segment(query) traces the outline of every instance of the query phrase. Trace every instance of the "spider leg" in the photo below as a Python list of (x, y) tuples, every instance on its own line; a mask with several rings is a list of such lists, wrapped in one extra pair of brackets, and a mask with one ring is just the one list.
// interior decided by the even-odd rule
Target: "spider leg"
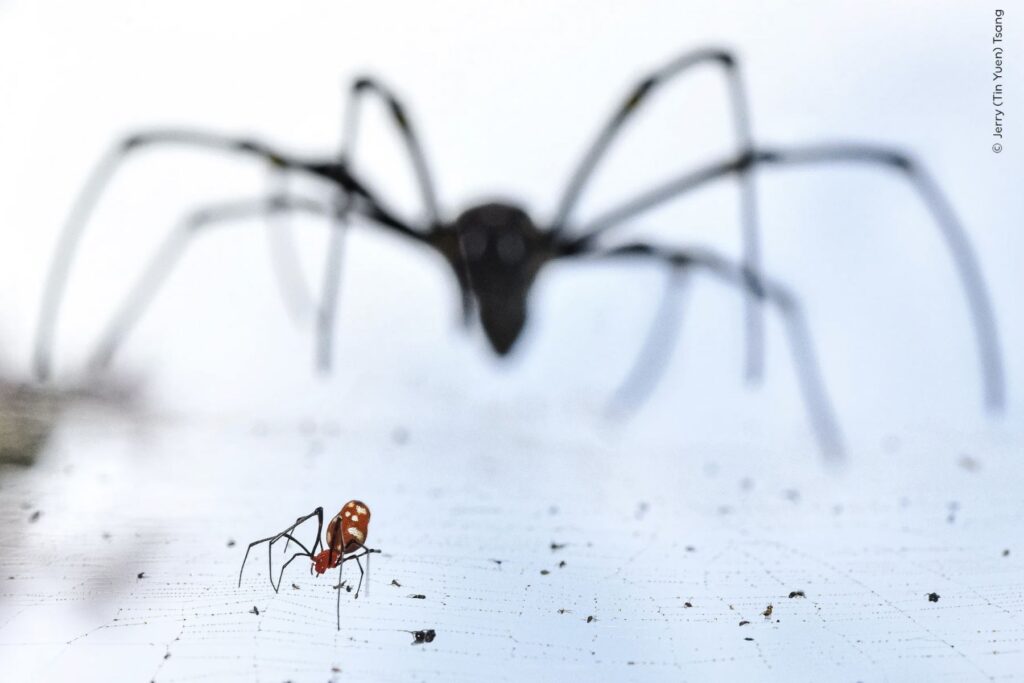
[(679, 334), (681, 316), (674, 313), (680, 304), (680, 298), (689, 287), (690, 273), (684, 269), (672, 268), (660, 304), (641, 350), (627, 376), (616, 390), (608, 405), (608, 413), (619, 414), (630, 413), (639, 407), (655, 389), (666, 368), (670, 353)]
[(322, 372), (328, 372), (331, 367), (335, 325), (342, 267), (344, 239), (348, 228), (348, 200), (339, 197), (335, 200), (340, 203), (333, 215), (325, 264), (323, 273), (322, 296), (317, 312), (317, 348), (316, 352), (317, 366)]
[(89, 362), (89, 367), (94, 370), (104, 369), (110, 362), (116, 351), (167, 278), (193, 237), (201, 231), (218, 223), (254, 216), (268, 215), (284, 211), (298, 210), (313, 213), (330, 213), (330, 209), (317, 201), (299, 197), (272, 196), (265, 199), (247, 200), (223, 203), (190, 213), (170, 232), (156, 252), (106, 329)]
[[(275, 588), (275, 592), (278, 592), (283, 579), (284, 571), (291, 562), (300, 557), (313, 557), (309, 552), (300, 552), (294, 554), (284, 563), (279, 572), (279, 576), (277, 584)], [(271, 575), (271, 582), (273, 586), (273, 580)]]
[[(317, 540), (313, 545), (314, 553), (320, 543), (320, 534), (322, 530), (323, 518), (323, 507), (317, 507), (313, 512), (308, 515), (298, 518), (295, 523), (278, 534), (254, 541), (248, 545), (240, 570), (238, 584), (240, 588), (245, 565), (250, 552), (257, 545), (264, 543), (269, 543), (271, 547), (268, 547), (268, 557), (270, 556), (273, 543), (283, 537), (287, 536), (293, 540), (291, 533), (296, 528), (309, 519), (315, 516), (318, 520)], [(308, 553), (311, 552), (297, 540), (295, 542)], [(271, 569), (271, 582), (273, 586), (272, 573)]]
[(361, 555), (357, 555), (350, 559), (355, 559), (355, 560), (360, 571), (360, 578), (356, 590), (354, 599), (358, 599), (360, 590), (365, 574), (360, 559)]
[(958, 272), (972, 318), (980, 360), (982, 385), (985, 404), (990, 410), (1001, 410), (1005, 403), (1005, 384), (1002, 355), (994, 312), (977, 257), (965, 232), (943, 191), (926, 170), (907, 154), (891, 148), (857, 144), (822, 144), (779, 148), (763, 148), (696, 169), (634, 198), (594, 219), (584, 227), (584, 234), (567, 245), (568, 253), (591, 250), (597, 238), (642, 213), (710, 182), (743, 172), (753, 166), (770, 165), (788, 166), (815, 163), (865, 163), (902, 172), (927, 206), (945, 241)]
[[(713, 47), (683, 53), (638, 82), (627, 97), (606, 123), (581, 160), (562, 195), (554, 220), (554, 231), (558, 232), (566, 228), (586, 184), (623, 127), (641, 108), (642, 103), (650, 101), (650, 95), (706, 63), (721, 68), (727, 84), (738, 153), (747, 154), (754, 148), (747, 94), (737, 60), (731, 52)], [(756, 189), (750, 168), (739, 173), (741, 229), (744, 266), (756, 272), (760, 270), (760, 252)], [(759, 380), (763, 374), (764, 339), (763, 320), (757, 301), (753, 296), (745, 296), (745, 374), (748, 380)]]
[[(365, 77), (354, 80), (349, 90), (339, 159), (343, 165), (350, 166), (354, 159), (359, 128), (360, 104), (366, 96), (375, 95), (386, 105), (393, 121), (401, 136), (412, 165), (432, 230), (438, 230), (441, 223), (439, 208), (433, 181), (419, 138), (402, 105), (394, 94), (384, 85), (372, 78)], [(348, 225), (348, 215), (352, 205), (351, 198), (343, 195), (336, 198), (336, 211), (326, 255), (323, 274), (322, 297), (317, 313), (317, 367), (323, 372), (329, 371), (332, 363), (332, 352), (343, 255), (344, 238)]]
[(433, 227), (439, 226), (441, 222), (435, 187), (429, 167), (418, 136), (403, 106), (393, 92), (380, 82), (370, 77), (362, 77), (355, 80), (350, 87), (346, 110), (342, 144), (340, 154), (343, 163), (347, 165), (352, 163), (358, 131), (360, 103), (363, 98), (369, 95), (375, 95), (386, 105), (393, 121), (401, 136), (413, 167), (414, 172), (430, 222)]
[(261, 158), (278, 167), (307, 173), (332, 183), (347, 194), (358, 197), (356, 204), (359, 213), (379, 225), (420, 241), (426, 241), (423, 233), (414, 229), (391, 213), (372, 192), (337, 161), (319, 163), (309, 162), (286, 156), (255, 140), (190, 130), (159, 130), (140, 133), (127, 137), (103, 157), (79, 194), (60, 235), (43, 293), (35, 345), (33, 362), (35, 375), (41, 380), (48, 380), (51, 370), (53, 340), (57, 316), (59, 312), (76, 250), (93, 209), (113, 175), (130, 152), (144, 147), (173, 144), (191, 146), (211, 151), (235, 153)]
[(774, 305), (782, 315), (789, 341), (800, 386), (813, 429), (823, 453), (829, 458), (841, 458), (843, 452), (842, 439), (829, 398), (821, 378), (809, 332), (801, 310), (795, 298), (784, 286), (761, 276), (710, 251), (668, 249), (649, 244), (634, 243), (592, 253), (595, 258), (647, 257), (659, 260), (675, 268), (684, 270), (696, 268), (708, 272), (724, 282), (754, 295), (759, 299)]
[(296, 554), (296, 556), (304, 556), (313, 557), (309, 550), (300, 542), (288, 533), (283, 532), (272, 539), (268, 545), (268, 577), (275, 592), (279, 592), (280, 584), (283, 577), (284, 568), (294, 560), (295, 556), (289, 559), (281, 570), (281, 576), (275, 586), (273, 579), (273, 567), (272, 563), (273, 553), (273, 545), (282, 538), (286, 538), (291, 541), (295, 541), (299, 546), (303, 548), (304, 552)]
[[(274, 211), (267, 214), (267, 236), (271, 263), (286, 312), (294, 325), (300, 327), (308, 320), (316, 307), (315, 298), (304, 276), (291, 227), (283, 212)], [(271, 165), (268, 182), (270, 186), (269, 197), (288, 197), (288, 175), (284, 170)]]

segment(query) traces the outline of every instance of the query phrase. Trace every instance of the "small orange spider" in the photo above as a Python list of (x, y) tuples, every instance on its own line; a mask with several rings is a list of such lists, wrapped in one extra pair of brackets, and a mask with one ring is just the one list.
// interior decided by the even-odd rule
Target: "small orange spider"
[[(369, 555), (381, 551), (365, 546), (371, 513), (366, 504), (358, 500), (351, 500), (344, 505), (328, 524), (326, 534), (326, 548), (320, 539), (323, 528), (323, 507), (318, 507), (310, 514), (297, 518), (294, 524), (278, 534), (249, 543), (239, 574), (239, 587), (248, 556), (253, 547), (262, 543), (268, 543), (268, 565), (270, 582), (275, 592), (279, 591), (284, 571), (291, 562), (300, 557), (308, 557), (312, 562), (310, 571), (320, 575), (335, 567), (339, 568), (338, 583), (335, 588), (338, 592), (337, 605), (337, 626), (340, 631), (340, 600), (342, 585), (341, 577), (344, 563), (350, 560), (355, 560), (360, 570), (360, 577), (355, 596), (357, 600), (364, 576), (369, 572)], [(303, 550), (293, 554), (281, 567), (277, 583), (273, 582), (273, 545), (282, 539), (286, 540), (285, 553), (290, 542), (294, 542)], [(310, 549), (294, 537), (295, 529), (314, 516), (319, 522), (315, 541)], [(360, 560), (363, 556), (367, 558), (367, 565), (365, 573)]]

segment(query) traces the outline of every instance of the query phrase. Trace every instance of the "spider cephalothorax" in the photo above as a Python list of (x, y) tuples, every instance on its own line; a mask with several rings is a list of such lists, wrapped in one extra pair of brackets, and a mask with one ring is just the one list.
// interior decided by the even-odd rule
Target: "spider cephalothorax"
[[(469, 208), (453, 221), (444, 218), (423, 149), (406, 110), (388, 89), (372, 78), (358, 78), (351, 87), (342, 152), (314, 160), (295, 157), (255, 140), (196, 131), (163, 130), (131, 135), (102, 160), (74, 207), (58, 247), (44, 295), (35, 358), (37, 377), (49, 376), (54, 329), (75, 246), (93, 206), (110, 176), (129, 152), (155, 145), (180, 144), (263, 159), (278, 173), (298, 173), (319, 178), (335, 191), (333, 200), (327, 203), (278, 191), (251, 201), (225, 203), (195, 212), (169, 238), (113, 320), (94, 356), (95, 366), (107, 363), (197, 229), (217, 221), (287, 211), (304, 211), (327, 215), (336, 222), (326, 257), (323, 294), (317, 309), (318, 363), (329, 368), (342, 248), (341, 227), (353, 218), (400, 235), (441, 255), (458, 280), (463, 318), (468, 323), (476, 313), (490, 345), (498, 355), (507, 355), (526, 325), (530, 290), (541, 267), (552, 259), (594, 263), (630, 258), (660, 264), (683, 276), (699, 269), (742, 291), (746, 304), (747, 376), (758, 378), (762, 367), (761, 303), (772, 303), (782, 313), (798, 368), (798, 376), (817, 435), (826, 452), (838, 453), (840, 441), (824, 386), (820, 383), (810, 340), (794, 296), (761, 272), (756, 190), (752, 173), (761, 168), (841, 163), (864, 164), (893, 171), (909, 181), (928, 207), (946, 241), (965, 290), (977, 337), (985, 404), (1000, 409), (1005, 399), (1002, 360), (993, 311), (972, 246), (939, 186), (910, 155), (891, 148), (867, 144), (828, 143), (770, 147), (754, 144), (746, 95), (737, 60), (727, 51), (710, 48), (685, 53), (636, 81), (599, 132), (565, 187), (551, 221), (541, 226), (513, 204), (494, 202)], [(575, 221), (573, 213), (591, 176), (622, 129), (645, 103), (670, 82), (702, 65), (721, 70), (728, 87), (736, 138), (734, 152), (686, 171), (588, 220)], [(708, 251), (642, 242), (605, 242), (633, 219), (704, 186), (730, 177), (739, 181), (743, 256), (739, 264)], [(401, 216), (356, 172), (353, 156), (360, 103), (368, 96), (380, 97), (405, 145), (422, 199), (424, 217), (414, 220)], [(670, 345), (660, 342), (644, 360), (649, 367), (660, 365)], [(639, 384), (648, 393), (654, 381)]]
[(538, 229), (525, 211), (512, 205), (501, 203), (488, 203), (468, 209), (459, 216), (452, 226), (457, 237), (462, 267), (465, 273), (464, 283), (478, 308), (481, 325), (494, 351), (501, 356), (507, 354), (521, 334), (527, 318), (528, 294), (541, 266), (555, 256), (551, 234)]

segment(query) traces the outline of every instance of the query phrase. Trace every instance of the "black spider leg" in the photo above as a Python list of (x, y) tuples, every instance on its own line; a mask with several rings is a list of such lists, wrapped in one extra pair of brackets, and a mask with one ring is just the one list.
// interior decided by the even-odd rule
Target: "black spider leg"
[(106, 329), (89, 363), (89, 368), (94, 371), (102, 370), (108, 365), (119, 347), (150, 303), (183, 254), (192, 237), (202, 230), (222, 222), (297, 210), (320, 214), (330, 214), (330, 209), (319, 202), (301, 197), (280, 196), (218, 204), (190, 213), (173, 229), (153, 256)]
[[(350, 88), (347, 100), (339, 159), (343, 166), (352, 167), (358, 138), (361, 104), (366, 97), (372, 95), (380, 99), (386, 106), (391, 119), (401, 136), (413, 168), (416, 181), (421, 193), (431, 232), (439, 230), (441, 222), (434, 182), (418, 135), (399, 100), (387, 87), (372, 78), (364, 77), (355, 80)], [(318, 313), (317, 334), (317, 365), (323, 371), (329, 370), (331, 364), (334, 332), (341, 274), (344, 237), (348, 221), (348, 197), (338, 199), (339, 207), (327, 249), (323, 280), (323, 293)], [(471, 311), (465, 288), (461, 288), (464, 318), (468, 322)]]
[[(238, 584), (240, 588), (246, 561), (253, 547), (263, 543), (268, 543), (268, 561), (272, 561), (272, 547), (275, 542), (286, 536), (302, 547), (306, 554), (312, 556), (321, 543), (321, 535), (323, 524), (323, 507), (317, 507), (312, 513), (298, 518), (295, 523), (279, 533), (250, 543), (247, 549), (240, 570)], [(312, 552), (290, 535), (296, 528), (312, 517), (317, 517), (318, 521), (317, 535)], [(270, 580), (274, 587), (272, 565), (270, 571)], [(275, 590), (275, 593), (279, 588), (280, 580)]]
[(423, 235), (390, 212), (373, 193), (337, 161), (309, 162), (287, 157), (252, 139), (231, 137), (207, 132), (186, 130), (157, 130), (129, 136), (115, 146), (101, 159), (78, 196), (60, 236), (44, 289), (34, 352), (34, 371), (38, 379), (47, 380), (51, 372), (53, 342), (56, 323), (76, 250), (91, 213), (113, 175), (130, 152), (147, 146), (172, 144), (192, 146), (212, 151), (235, 153), (261, 158), (274, 165), (310, 174), (332, 183), (354, 197), (356, 211), (376, 224), (417, 240), (425, 241)]
[(688, 290), (690, 273), (684, 269), (672, 268), (669, 273), (669, 278), (662, 298), (641, 350), (627, 376), (616, 390), (607, 407), (609, 414), (623, 415), (633, 412), (651, 395), (664, 373), (674, 341), (678, 336), (682, 317), (674, 312), (680, 307), (680, 298)]
[[(380, 550), (369, 548), (362, 543), (353, 539), (350, 544), (355, 544), (358, 548), (348, 557), (343, 560), (346, 561), (355, 560), (361, 572), (360, 580), (355, 593), (355, 599), (358, 599), (364, 576), (366, 577), (367, 587), (366, 595), (369, 597), (369, 581), (370, 555), (381, 552)], [(359, 559), (366, 556), (367, 562), (365, 573)], [(361, 548), (362, 554), (358, 553)]]
[[(343, 557), (339, 564), (339, 570), (338, 581), (335, 587), (337, 591), (336, 602), (336, 613), (337, 629), (340, 630), (340, 612), (341, 592), (343, 588), (342, 579), (344, 562), (355, 559), (359, 568), (361, 573), (359, 582), (356, 589), (355, 599), (358, 599), (360, 587), (361, 587), (364, 575), (362, 566), (359, 562), (359, 557), (367, 556), (367, 562), (366, 575), (369, 571), (369, 555), (381, 551), (367, 548), (361, 544), (358, 545), (364, 549), (363, 555), (351, 555), (348, 557)], [(369, 583), (367, 578), (367, 598), (369, 595)], [(351, 541), (357, 543), (356, 541)]]
[(827, 393), (821, 378), (809, 331), (800, 308), (795, 298), (784, 286), (761, 276), (710, 251), (669, 249), (647, 244), (635, 243), (592, 252), (594, 258), (645, 257), (658, 259), (677, 269), (695, 268), (706, 271), (723, 281), (753, 294), (760, 300), (772, 303), (782, 315), (789, 341), (800, 387), (813, 429), (823, 453), (829, 458), (838, 459), (843, 455), (842, 437)]
[(742, 172), (752, 166), (766, 164), (785, 166), (812, 163), (860, 162), (889, 168), (903, 172), (930, 211), (948, 247), (960, 277), (974, 325), (980, 360), (984, 401), (989, 410), (1001, 410), (1005, 402), (1005, 392), (1002, 356), (994, 312), (977, 258), (966, 234), (944, 193), (923, 167), (907, 154), (890, 148), (859, 144), (824, 144), (820, 145), (780, 148), (765, 148), (702, 167), (659, 186), (607, 212), (585, 225), (585, 234), (566, 246), (569, 252), (591, 249), (599, 236), (652, 208), (715, 180)]
[[(750, 113), (746, 91), (736, 58), (728, 51), (712, 47), (684, 53), (639, 82), (602, 129), (574, 172), (561, 198), (553, 223), (555, 232), (565, 229), (571, 220), (571, 215), (588, 180), (625, 123), (639, 110), (641, 103), (647, 101), (651, 93), (703, 64), (722, 66), (727, 83), (738, 150), (741, 155), (749, 154), (753, 149)], [(753, 272), (760, 272), (761, 263), (756, 190), (751, 167), (739, 172), (741, 229), (744, 266)], [(759, 380), (763, 374), (764, 344), (764, 322), (757, 299), (748, 295), (745, 300), (745, 374), (748, 380)]]

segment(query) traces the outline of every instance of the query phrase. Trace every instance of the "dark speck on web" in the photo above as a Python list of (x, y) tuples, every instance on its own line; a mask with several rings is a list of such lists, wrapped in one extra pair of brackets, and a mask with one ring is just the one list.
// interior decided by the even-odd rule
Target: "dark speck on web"
[(412, 644), (428, 643), (433, 642), (436, 636), (436, 632), (432, 629), (428, 629), (426, 630), (419, 630), (411, 632), (414, 637), (414, 640)]
[(260, 613), (257, 606), (253, 606), (252, 610), (250, 610), (249, 614), (253, 614), (258, 616)]
[(749, 624), (750, 622), (747, 620), (742, 620), (739, 622), (739, 626), (744, 626)]
[(550, 571), (546, 569), (544, 569), (540, 571), (540, 574), (545, 576), (550, 574)]
[(591, 623), (597, 619), (595, 617), (591, 615), (592, 616), (588, 616), (586, 620), (587, 623)]
[(146, 577), (144, 570), (143, 572), (139, 572), (137, 575), (137, 579), (141, 579), (140, 580)]
[(567, 562), (563, 560), (559, 562), (558, 567), (560, 568), (564, 568), (566, 565), (567, 567)]
[(934, 592), (928, 594), (928, 598), (929, 602), (934, 602), (932, 603), (938, 602), (940, 598), (939, 594), (938, 594)]
[(1010, 550), (1008, 549), (1004, 549), (1002, 552), (1002, 556), (1005, 557), (1009, 556), (1010, 554)]
[(805, 594), (803, 590), (796, 590), (798, 591), (793, 591), (789, 593), (789, 598), (805, 597)]
[(752, 641), (755, 639), (752, 637), (745, 637), (744, 640), (747, 641)]
[(293, 583), (292, 582), (291, 587), (295, 590), (299, 590), (300, 588), (297, 584)]
[(567, 544), (563, 543), (561, 543), (551, 542), (550, 547), (551, 550), (554, 551), (560, 550), (566, 547)]
[(401, 587), (401, 585), (396, 579), (392, 579), (391, 583), (390, 585), (398, 587)]
[(37, 510), (30, 515), (29, 520), (30, 523), (34, 523), (39, 520), (43, 511)]
[(693, 606), (691, 602), (688, 601), (684, 603), (684, 607), (687, 608), (692, 608)]
[(424, 599), (427, 597), (423, 594), (411, 594), (407, 597), (414, 599)]
[(236, 543), (234, 539), (229, 539), (226, 544), (228, 548), (233, 548), (236, 544)]

